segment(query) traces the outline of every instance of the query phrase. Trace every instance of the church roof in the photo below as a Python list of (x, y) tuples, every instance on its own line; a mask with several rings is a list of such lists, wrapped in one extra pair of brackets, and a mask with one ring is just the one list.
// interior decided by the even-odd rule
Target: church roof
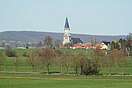
[(82, 43), (84, 42), (79, 38), (74, 38), (72, 37), (71, 39), (73, 44)]
[(68, 18), (66, 16), (65, 25), (64, 27), (66, 28), (70, 28), (69, 25)]

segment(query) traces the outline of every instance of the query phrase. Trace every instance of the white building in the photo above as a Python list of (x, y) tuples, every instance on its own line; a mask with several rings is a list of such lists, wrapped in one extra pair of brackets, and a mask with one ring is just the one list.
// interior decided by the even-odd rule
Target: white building
[(70, 44), (71, 44), (71, 38), (70, 29), (69, 25), (68, 18), (66, 17), (64, 29), (64, 34), (63, 41), (63, 45)]

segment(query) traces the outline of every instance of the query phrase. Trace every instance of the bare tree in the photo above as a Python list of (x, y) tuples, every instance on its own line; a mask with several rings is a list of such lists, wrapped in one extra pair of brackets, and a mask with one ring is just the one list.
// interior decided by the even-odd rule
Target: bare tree
[(59, 39), (55, 40), (54, 44), (55, 46), (55, 48), (59, 48), (61, 44), (61, 40), (57, 40)]
[(29, 53), (29, 56), (28, 61), (31, 65), (32, 66), (32, 70), (35, 71), (37, 70), (36, 67), (40, 62), (39, 58), (38, 57), (38, 51), (34, 51), (32, 49)]
[(74, 54), (72, 58), (72, 61), (75, 72), (76, 75), (78, 75), (78, 72), (81, 64), (80, 63), (81, 59), (82, 59), (80, 55), (81, 54)]
[(69, 71), (69, 67), (70, 68), (72, 61), (71, 63), (72, 59), (72, 56), (68, 53), (64, 53), (61, 58), (61, 65), (66, 68), (66, 73), (70, 72)]
[(0, 54), (0, 72), (2, 69), (2, 65), (4, 64), (5, 56), (1, 51)]
[(19, 63), (19, 56), (17, 54), (14, 58), (15, 71), (17, 71)]
[(53, 40), (51, 36), (46, 36), (44, 40), (44, 46), (48, 48), (52, 48), (53, 44)]
[(49, 72), (50, 68), (50, 66), (54, 60), (56, 56), (55, 50), (53, 49), (47, 48), (44, 48), (40, 49), (38, 53), (39, 55), (39, 57), (41, 61), (44, 65), (46, 65), (47, 71), (48, 75), (50, 71)]
[(60, 68), (60, 72), (63, 72), (63, 56), (64, 58), (63, 54), (64, 55), (62, 51), (60, 50), (55, 50), (56, 54), (55, 64), (56, 62), (57, 66), (58, 64)]

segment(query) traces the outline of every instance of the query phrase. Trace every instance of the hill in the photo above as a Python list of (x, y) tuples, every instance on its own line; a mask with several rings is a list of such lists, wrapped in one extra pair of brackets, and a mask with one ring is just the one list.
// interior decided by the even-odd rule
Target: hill
[[(13, 41), (24, 41), (22, 42), (27, 41), (36, 42), (44, 40), (45, 36), (50, 36), (54, 39), (57, 39), (62, 41), (63, 39), (63, 33), (46, 32), (42, 32), (28, 31), (7, 31), (3, 32), (0, 32), (0, 41), (4, 40), (8, 41), (12, 40)], [(121, 35), (112, 36), (108, 35), (109, 36), (105, 35), (94, 35), (80, 34), (71, 34), (72, 37), (79, 38), (85, 42), (90, 41), (92, 40), (90, 39), (94, 36), (95, 36), (97, 41), (103, 41), (101, 40), (108, 41), (117, 40), (121, 38), (123, 38), (126, 36), (124, 35), (121, 36)]]

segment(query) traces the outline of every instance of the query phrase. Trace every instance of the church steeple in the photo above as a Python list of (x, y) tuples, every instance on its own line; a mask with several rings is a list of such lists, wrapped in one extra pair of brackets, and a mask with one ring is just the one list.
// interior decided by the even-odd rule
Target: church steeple
[(70, 28), (67, 16), (65, 21), (64, 28), (64, 34), (63, 41), (63, 45), (66, 45), (69, 44), (67, 45), (71, 44), (71, 39)]
[(64, 28), (66, 28), (70, 29), (68, 19), (66, 16), (65, 24)]

